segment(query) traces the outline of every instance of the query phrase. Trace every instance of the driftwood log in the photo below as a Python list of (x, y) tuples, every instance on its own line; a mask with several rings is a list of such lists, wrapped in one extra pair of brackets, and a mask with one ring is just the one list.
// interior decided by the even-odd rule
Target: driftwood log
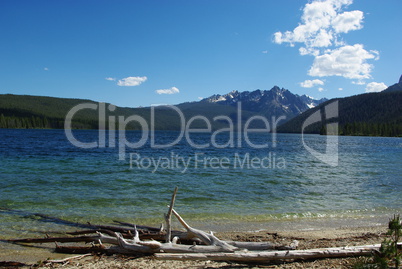
[(371, 255), (373, 251), (379, 250), (380, 244), (372, 245), (349, 247), (324, 248), (320, 249), (297, 250), (279, 251), (248, 252), (242, 251), (231, 253), (199, 253), (183, 254), (159, 253), (155, 254), (155, 258), (163, 260), (203, 260), (226, 261), (254, 263), (265, 263), (278, 260), (289, 260), (312, 259), (333, 258), (361, 256)]
[(173, 193), (171, 201), (167, 215), (165, 217), (167, 227), (165, 228), (167, 229), (166, 234), (166, 243), (171, 243), (172, 236), (171, 225), (171, 217), (173, 209), (176, 196), (177, 195), (178, 187), (176, 187)]
[[(250, 263), (265, 263), (280, 260), (292, 260), (358, 256), (370, 255), (374, 251), (379, 251), (380, 245), (373, 245), (302, 250), (296, 250), (299, 242), (295, 241), (289, 245), (281, 245), (268, 242), (249, 242), (227, 241), (222, 240), (213, 235), (192, 227), (173, 209), (177, 191), (177, 187), (173, 194), (167, 214), (165, 215), (166, 229), (146, 226), (139, 226), (122, 222), (116, 222), (125, 227), (117, 226), (82, 224), (65, 221), (39, 214), (34, 215), (48, 221), (56, 221), (63, 224), (76, 226), (87, 230), (78, 231), (64, 237), (53, 237), (7, 240), (13, 243), (47, 243), (52, 242), (56, 243), (56, 251), (68, 253), (79, 253), (96, 252), (112, 254), (118, 253), (132, 255), (154, 255), (157, 259), (192, 260), (204, 260), (227, 261)], [(173, 214), (187, 231), (177, 231), (171, 229), (171, 218)], [(69, 242), (81, 242), (92, 243), (92, 247), (68, 246), (61, 246), (57, 243), (67, 243)]]
[[(173, 209), (176, 189), (171, 202), (168, 213), (165, 219), (167, 223), (168, 231), (163, 231), (155, 232), (156, 228), (141, 226), (141, 230), (137, 229), (136, 225), (130, 225), (129, 229), (121, 227), (98, 225), (89, 225), (93, 228), (100, 227), (97, 229), (93, 229), (69, 233), (72, 235), (83, 235), (81, 236), (55, 237), (20, 239), (8, 240), (9, 242), (18, 243), (48, 243), (52, 242), (56, 243), (56, 249), (57, 252), (76, 253), (94, 252), (109, 253), (117, 253), (137, 255), (139, 254), (172, 253), (231, 253), (241, 250), (266, 250), (285, 249), (289, 250), (296, 249), (297, 245), (297, 241), (288, 246), (275, 244), (268, 242), (248, 242), (226, 241), (221, 240), (213, 235), (192, 227)], [(186, 230), (186, 232), (178, 231), (172, 231), (170, 223), (170, 213), (176, 217)], [(61, 246), (57, 243), (69, 243), (76, 242), (94, 243), (93, 247)], [(178, 244), (186, 240), (190, 240), (191, 244)], [(158, 239), (147, 240), (149, 237), (154, 237)], [(108, 248), (104, 244), (113, 245)], [(127, 226), (127, 223), (119, 223)]]

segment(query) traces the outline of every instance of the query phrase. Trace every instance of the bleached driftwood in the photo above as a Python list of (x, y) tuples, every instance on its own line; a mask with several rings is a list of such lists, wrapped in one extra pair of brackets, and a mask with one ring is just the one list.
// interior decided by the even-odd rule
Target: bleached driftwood
[[(85, 236), (50, 237), (38, 239), (25, 239), (7, 240), (14, 243), (76, 242), (89, 242), (94, 243), (92, 247), (63, 246), (61, 247), (56, 244), (56, 251), (65, 249), (71, 253), (98, 252), (112, 254), (116, 253), (134, 255), (154, 255), (157, 259), (190, 260), (203, 260), (230, 261), (248, 263), (265, 263), (280, 260), (290, 260), (332, 258), (369, 255), (374, 251), (379, 251), (381, 244), (373, 245), (302, 250), (295, 250), (298, 244), (297, 240), (288, 246), (265, 242), (250, 242), (224, 241), (211, 234), (194, 228), (187, 224), (184, 220), (174, 209), (174, 203), (177, 191), (177, 187), (172, 196), (168, 212), (165, 217), (166, 226), (166, 233), (161, 229), (145, 226), (138, 226), (122, 222), (116, 222), (123, 225), (131, 228), (112, 226), (84, 224), (70, 222), (40, 214), (33, 214), (45, 220), (82, 228), (88, 230), (71, 233), (73, 235), (85, 234)], [(186, 230), (185, 232), (171, 230), (171, 217), (173, 213)], [(189, 244), (178, 244), (179, 239), (182, 242), (192, 242)], [(195, 246), (194, 242), (205, 244)], [(68, 260), (61, 260), (56, 262), (68, 262)], [(398, 243), (399, 247), (402, 243)]]
[(123, 251), (120, 253), (145, 253), (149, 254), (158, 253), (207, 253), (222, 252), (222, 248), (220, 246), (192, 245), (187, 245), (171, 243), (160, 243), (156, 241), (154, 242), (143, 241), (141, 242), (136, 242), (125, 239), (118, 235), (119, 248)]
[(189, 233), (200, 239), (207, 245), (217, 246), (222, 248), (222, 251), (231, 252), (232, 252), (239, 249), (238, 248), (227, 243), (226, 242), (219, 239), (213, 235), (205, 232), (204, 231), (193, 228), (187, 224), (181, 216), (173, 209), (172, 210), (173, 214), (176, 216), (179, 221), (188, 232)]
[(380, 249), (380, 243), (375, 245), (370, 245), (350, 247), (323, 248), (319, 249), (300, 250), (278, 251), (250, 252), (239, 251), (232, 253), (205, 253), (183, 254), (175, 254), (161, 253), (155, 254), (155, 258), (163, 260), (206, 260), (223, 261), (246, 262), (254, 262), (265, 263), (277, 260), (295, 260), (306, 259), (329, 258), (334, 258), (371, 255), (373, 251)]
[[(76, 235), (86, 234), (84, 236), (51, 237), (36, 239), (17, 239), (8, 241), (15, 243), (38, 243), (55, 242), (57, 251), (79, 252), (92, 251), (106, 253), (143, 254), (166, 253), (206, 253), (206, 255), (219, 252), (230, 253), (243, 249), (250, 250), (285, 249), (294, 249), (298, 246), (296, 242), (289, 246), (284, 246), (273, 244), (266, 242), (247, 242), (225, 241), (221, 240), (212, 234), (191, 227), (173, 208), (177, 191), (177, 186), (172, 196), (168, 212), (165, 217), (167, 226), (166, 233), (161, 229), (145, 226), (140, 226), (141, 230), (137, 230), (137, 226), (128, 223), (118, 222), (120, 224), (131, 228), (100, 225), (84, 225), (77, 223), (65, 222), (57, 218), (46, 216), (42, 216), (49, 220), (56, 221), (60, 223), (72, 225), (91, 229), (72, 233), (69, 234)], [(174, 214), (179, 221), (188, 232), (174, 231), (171, 230), (171, 215)], [(58, 246), (57, 243), (65, 243), (67, 242), (90, 242), (95, 244), (91, 247), (65, 246)], [(178, 244), (179, 239), (181, 242), (190, 241), (190, 244)], [(194, 243), (200, 243), (205, 245), (197, 245)], [(113, 245), (108, 247), (103, 244)]]
[[(62, 243), (67, 243), (80, 242), (104, 244), (119, 245), (118, 239), (115, 235), (111, 235), (98, 232), (97, 235), (90, 236), (68, 237), (57, 237), (37, 238), (19, 239), (9, 240), (10, 242), (15, 243), (51, 243), (55, 242)], [(297, 241), (296, 241), (289, 245), (284, 245), (267, 242), (250, 242), (228, 241), (223, 241), (234, 247), (241, 249), (246, 249), (251, 251), (260, 250), (293, 250), (297, 248)], [(179, 249), (183, 249), (179, 246), (184, 246), (191, 247), (191, 251), (182, 251), (186, 253), (188, 252), (192, 253), (196, 249), (200, 249), (200, 251), (204, 252), (208, 249), (201, 245), (185, 245), (177, 244), (178, 239), (183, 240), (178, 237), (174, 237), (173, 241), (170, 247), (167, 244), (164, 252), (169, 252), (176, 253), (181, 251), (173, 251), (173, 246), (175, 246)], [(131, 239), (125, 239), (127, 243), (132, 244), (135, 242)], [(223, 250), (219, 247), (211, 248), (213, 253), (219, 249)], [(149, 242), (145, 240), (140, 242)]]
[(240, 249), (246, 249), (251, 251), (255, 251), (260, 250), (260, 251), (265, 250), (295, 250), (298, 246), (299, 242), (295, 239), (289, 246), (285, 245), (281, 245), (269, 242), (251, 242), (231, 241), (224, 241), (230, 245), (231, 245)]
[[(125, 239), (118, 233), (116, 233), (116, 236), (119, 247), (125, 251), (123, 252), (155, 253), (202, 253), (225, 252), (232, 252), (237, 248), (223, 241), (212, 235), (191, 227), (186, 223), (176, 211), (172, 207), (171, 211), (179, 220), (189, 233), (193, 234), (202, 240), (206, 245), (186, 245), (176, 244), (171, 242), (165, 243), (161, 243), (157, 241), (140, 241), (137, 230), (133, 239), (131, 240)], [(109, 243), (112, 239), (108, 236), (100, 234), (101, 238), (103, 236)]]
[[(104, 236), (109, 235), (109, 239), (115, 236), (115, 231), (100, 229), (93, 230), (85, 230), (65, 233), (71, 235), (84, 235), (82, 236), (71, 236), (55, 237), (35, 238), (13, 239), (6, 240), (9, 242), (14, 243), (42, 243), (57, 242), (61, 243), (78, 242), (96, 242), (100, 239), (98, 233), (100, 233)], [(172, 237), (183, 242), (187, 242), (191, 244), (197, 243), (198, 244), (203, 242), (201, 240), (186, 232), (178, 231), (172, 231)], [(141, 240), (145, 240), (154, 239), (162, 242), (165, 238), (165, 234), (159, 232), (157, 233), (145, 233), (140, 234)], [(136, 233), (134, 228), (125, 233), (120, 233), (126, 238), (132, 238), (132, 234)], [(115, 243), (117, 244), (117, 241), (115, 237)], [(87, 235), (89, 234), (95, 234), (93, 235)]]
[(179, 187), (175, 187), (175, 189), (172, 196), (171, 201), (167, 215), (165, 216), (166, 224), (167, 224), (166, 231), (166, 243), (171, 243), (171, 237), (172, 233), (171, 228), (171, 216), (174, 205), (175, 200), (178, 188)]

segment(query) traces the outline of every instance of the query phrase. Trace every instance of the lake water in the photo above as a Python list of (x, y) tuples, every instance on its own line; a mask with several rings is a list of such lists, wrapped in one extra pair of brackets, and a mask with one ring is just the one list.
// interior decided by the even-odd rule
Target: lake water
[[(264, 229), (282, 221), (293, 221), (295, 225), (302, 223), (342, 223), (345, 219), (377, 225), (402, 210), (402, 138), (361, 137), (338, 137), (338, 166), (331, 166), (314, 157), (303, 144), (302, 136), (297, 134), (251, 134), (249, 138), (256, 145), (268, 144), (268, 148), (258, 149), (248, 144), (243, 137), (234, 137), (232, 147), (228, 146), (232, 138), (226, 133), (213, 138), (222, 148), (211, 145), (198, 149), (191, 146), (185, 138), (168, 148), (153, 148), (148, 140), (145, 145), (137, 149), (125, 148), (125, 159), (121, 160), (122, 148), (119, 155), (118, 141), (106, 137), (105, 147), (82, 149), (69, 142), (63, 130), (18, 130), (0, 129), (0, 234), (6, 237), (29, 235), (36, 232), (61, 229), (32, 215), (40, 213), (73, 221), (100, 223), (111, 223), (115, 220), (160, 226), (175, 186), (179, 187), (175, 208), (192, 226), (213, 229), (226, 229), (230, 227), (240, 229)], [(316, 135), (305, 135), (303, 139), (305, 144), (317, 151), (324, 152), (328, 137)], [(85, 142), (98, 141), (98, 132), (90, 130), (73, 131), (77, 140)], [(156, 143), (161, 145), (174, 141), (178, 136), (178, 132), (156, 132)], [(211, 136), (206, 134), (192, 134), (191, 141), (198, 144), (212, 144)], [(140, 133), (127, 131), (126, 136), (132, 143), (139, 141)]]

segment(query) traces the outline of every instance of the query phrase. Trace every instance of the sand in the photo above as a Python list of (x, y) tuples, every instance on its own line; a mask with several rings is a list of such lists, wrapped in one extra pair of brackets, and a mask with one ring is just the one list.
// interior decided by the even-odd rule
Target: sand
[[(251, 232), (219, 232), (214, 235), (225, 240), (250, 241), (267, 241), (279, 243), (288, 244), (295, 240), (299, 240), (299, 245), (298, 249), (305, 249), (327, 247), (350, 246), (382, 243), (387, 227), (384, 225), (380, 226), (376, 226), (356, 227), (347, 227), (312, 229), (297, 229), (284, 231), (266, 230)], [(257, 265), (253, 266), (241, 264), (223, 262), (203, 261), (165, 261), (157, 260), (152, 257), (146, 257), (138, 258), (115, 255), (113, 256), (87, 256), (81, 259), (74, 259), (65, 263), (44, 263), (38, 266), (42, 268), (142, 268), (148, 269), (155, 268), (349, 268), (360, 258), (328, 259), (324, 259), (312, 261), (292, 262), (277, 264), (271, 264)], [(43, 261), (47, 259), (64, 259), (75, 255), (68, 255), (52, 253), (53, 246), (50, 244), (44, 244), (29, 248), (25, 247), (19, 247), (6, 253), (0, 254), (0, 261), (15, 261), (24, 263), (28, 265), (18, 268), (30, 268), (33, 264), (38, 265), (38, 261)]]

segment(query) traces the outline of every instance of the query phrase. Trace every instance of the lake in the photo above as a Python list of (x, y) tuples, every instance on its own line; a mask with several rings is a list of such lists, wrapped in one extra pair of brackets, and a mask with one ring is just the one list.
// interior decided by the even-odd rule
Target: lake
[[(355, 221), (357, 226), (363, 223), (373, 225), (382, 224), (395, 213), (400, 213), (402, 208), (402, 139), (377, 137), (336, 137), (337, 155), (337, 165), (329, 165), (312, 154), (305, 145), (317, 152), (324, 153), (329, 140), (326, 136), (290, 134), (269, 134), (255, 133), (245, 137), (223, 133), (211, 139), (211, 135), (200, 133), (173, 143), (179, 136), (178, 132), (156, 131), (154, 144), (162, 145), (173, 144), (166, 148), (152, 146), (150, 138), (139, 148), (125, 147), (122, 158), (123, 147), (119, 147), (118, 137), (107, 136), (100, 142), (98, 130), (73, 130), (74, 139), (83, 143), (97, 142), (97, 147), (81, 148), (74, 145), (67, 139), (64, 130), (22, 130), (0, 129), (0, 233), (8, 237), (34, 234), (38, 232), (61, 229), (31, 214), (40, 213), (73, 221), (97, 223), (111, 223), (115, 220), (159, 226), (165, 213), (175, 186), (179, 187), (175, 208), (192, 226), (209, 229), (242, 229), (248, 230), (281, 227), (280, 223), (286, 221), (307, 228), (323, 224), (346, 225), (345, 220)], [(141, 139), (141, 133), (134, 131), (126, 131), (127, 141), (133, 144)], [(203, 145), (199, 149), (193, 145)], [(259, 149), (257, 145), (267, 145)]]

